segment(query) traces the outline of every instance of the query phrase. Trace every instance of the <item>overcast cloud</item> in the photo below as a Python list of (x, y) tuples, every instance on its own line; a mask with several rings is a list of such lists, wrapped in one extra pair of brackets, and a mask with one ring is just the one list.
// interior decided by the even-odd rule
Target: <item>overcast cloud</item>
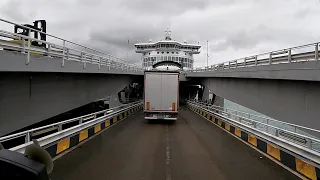
[[(79, 0), (0, 0), (0, 17), (19, 23), (30, 23), (37, 19), (47, 19), (47, 32), (51, 34), (99, 49), (124, 59), (128, 58), (131, 62), (140, 63), (140, 55), (134, 53), (134, 43), (141, 42), (155, 41), (164, 38), (164, 32), (168, 27), (172, 32), (172, 38), (178, 41), (186, 41), (190, 43), (199, 42), (202, 47), (201, 55), (195, 55), (195, 66), (202, 66), (206, 64), (206, 41), (209, 40), (209, 63), (213, 64), (255, 54), (318, 41), (320, 40), (320, 26), (318, 22), (320, 18), (320, 1), (315, 0), (199, 0)], [(0, 26), (8, 29), (12, 28), (1, 23)]]

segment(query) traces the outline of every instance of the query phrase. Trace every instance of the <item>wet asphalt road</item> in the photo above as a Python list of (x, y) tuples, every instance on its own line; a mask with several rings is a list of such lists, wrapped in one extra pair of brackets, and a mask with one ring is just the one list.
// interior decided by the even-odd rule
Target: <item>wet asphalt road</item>
[(143, 119), (142, 111), (137, 113), (107, 130), (54, 162), (54, 169), (50, 176), (52, 180), (212, 180), (283, 180), (287, 179), (294, 180), (299, 178), (289, 172), (265, 157), (260, 158), (262, 155), (248, 146), (227, 133), (186, 108), (182, 106), (177, 122), (173, 123), (167, 123), (157, 122), (149, 123)]

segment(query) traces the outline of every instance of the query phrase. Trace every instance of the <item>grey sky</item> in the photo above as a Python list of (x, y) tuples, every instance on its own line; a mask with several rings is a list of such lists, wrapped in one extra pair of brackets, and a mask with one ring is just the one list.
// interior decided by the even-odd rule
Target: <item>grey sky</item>
[[(320, 2), (316, 0), (206, 0), (120, 0), (113, 1), (104, 0), (0, 0), (0, 17), (19, 23), (30, 23), (36, 19), (47, 19), (47, 32), (70, 40), (96, 48), (122, 58), (127, 58), (127, 53), (131, 62), (140, 62), (140, 55), (135, 54), (133, 44), (138, 41), (147, 42), (150, 38), (154, 41), (159, 40), (164, 37), (164, 32), (167, 28), (171, 28), (173, 40), (192, 42), (199, 41), (202, 46), (202, 51), (200, 55), (195, 55), (195, 66), (202, 66), (206, 64), (206, 40), (209, 40), (209, 63), (213, 64), (255, 54), (318, 41), (320, 40), (320, 26), (318, 22), (320, 17)], [(130, 38), (130, 45), (126, 44)]]

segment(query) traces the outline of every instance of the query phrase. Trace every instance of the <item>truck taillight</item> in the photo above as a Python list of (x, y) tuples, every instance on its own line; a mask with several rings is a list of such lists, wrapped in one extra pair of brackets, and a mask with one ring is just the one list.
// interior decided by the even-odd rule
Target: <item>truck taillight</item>
[(176, 104), (174, 103), (172, 103), (172, 111), (175, 111), (176, 109)]
[(146, 114), (145, 117), (151, 117), (151, 114)]
[(150, 110), (150, 102), (147, 102), (146, 105), (146, 110)]
[(177, 118), (177, 115), (175, 114), (171, 116), (173, 117), (171, 118)]

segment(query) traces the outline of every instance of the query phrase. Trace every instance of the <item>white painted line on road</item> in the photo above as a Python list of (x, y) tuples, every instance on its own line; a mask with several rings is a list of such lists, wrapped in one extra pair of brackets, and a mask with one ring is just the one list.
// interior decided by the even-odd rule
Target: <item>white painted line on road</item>
[(170, 154), (170, 150), (169, 135), (168, 128), (168, 124), (166, 124), (166, 180), (171, 180), (171, 172), (170, 163), (171, 159)]

